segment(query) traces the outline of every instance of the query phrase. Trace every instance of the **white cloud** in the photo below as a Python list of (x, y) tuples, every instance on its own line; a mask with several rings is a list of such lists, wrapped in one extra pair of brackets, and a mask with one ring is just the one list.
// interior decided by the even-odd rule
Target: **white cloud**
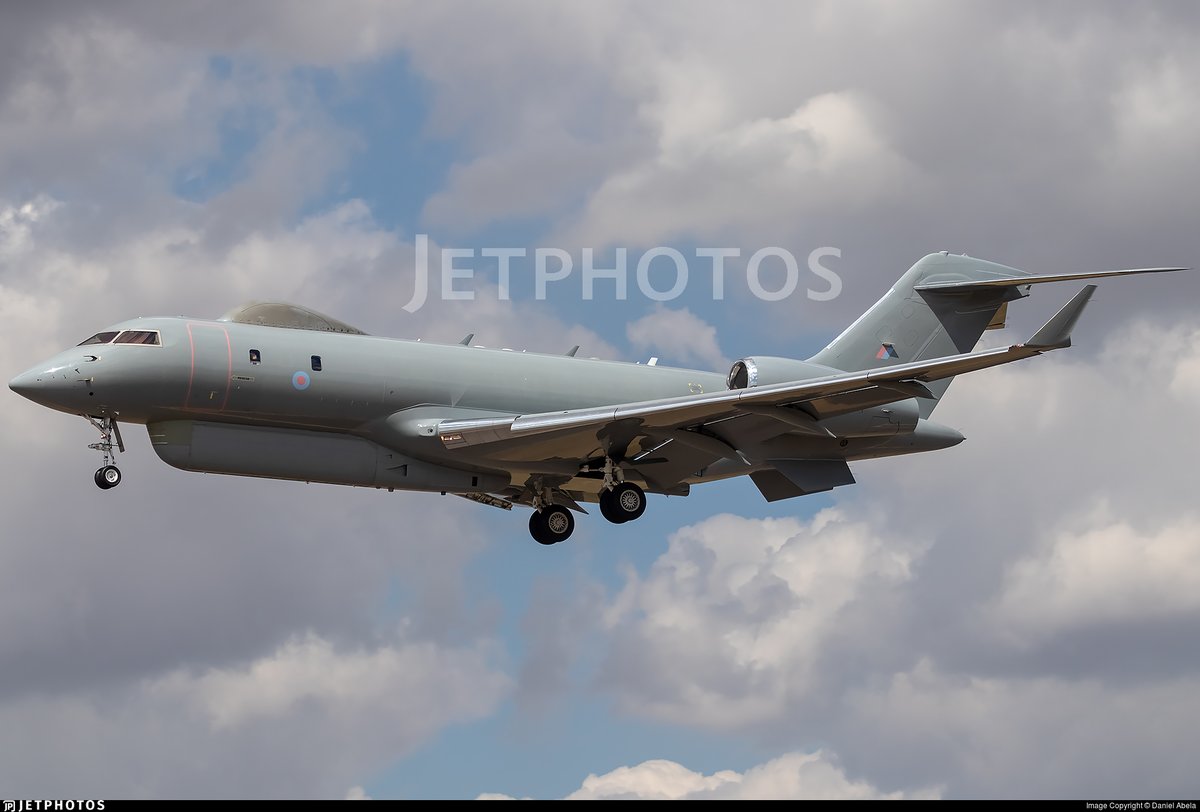
[(405, 719), (409, 730), (425, 734), (437, 729), (444, 714), (471, 718), (489, 711), (508, 688), (508, 680), (499, 674), (489, 674), (485, 651), (447, 651), (432, 643), (422, 642), (340, 653), (328, 641), (311, 634), (289, 641), (277, 650), (243, 667), (211, 669), (200, 674), (174, 673), (151, 683), (146, 690), (162, 698), (186, 702), (204, 713), (215, 730), (251, 725), (262, 720), (290, 717), (309, 705), (325, 706), (329, 715), (343, 720), (378, 715)]
[(631, 573), (624, 589), (614, 598), (605, 622), (612, 636), (612, 648), (603, 669), (603, 683), (616, 692), (625, 710), (672, 722), (725, 729), (744, 729), (771, 722), (786, 708), (820, 687), (820, 667), (824, 649), (841, 630), (844, 612), (858, 600), (908, 581), (918, 545), (880, 538), (871, 522), (850, 520), (842, 511), (827, 509), (808, 522), (792, 519), (749, 519), (725, 514), (673, 533), (668, 548), (644, 577)]
[(583, 782), (580, 788), (567, 796), (568, 800), (628, 799), (661, 800), (685, 799), (692, 795), (710, 792), (725, 784), (738, 781), (741, 776), (731, 771), (722, 771), (709, 776), (695, 772), (675, 762), (660, 759), (647, 761), (631, 767), (620, 767), (603, 775), (589, 775)]
[(1170, 516), (1164, 526), (1151, 530), (1140, 529), (1127, 522), (1109, 518), (1083, 519), (1080, 524), (1096, 526), (1059, 530), (1041, 548), (1012, 565), (995, 605), (996, 620), (1022, 637), (1046, 638), (1068, 629), (1128, 621), (1200, 615), (1200, 521), (1195, 516)]
[(7, 259), (20, 256), (29, 251), (32, 238), (31, 232), (35, 224), (60, 206), (61, 202), (43, 194), (31, 200), (18, 204), (0, 201), (0, 257)]
[[(826, 751), (811, 753), (789, 753), (741, 772), (725, 770), (708, 775), (691, 770), (673, 761), (658, 759), (618, 768), (602, 775), (589, 775), (578, 789), (566, 796), (566, 800), (697, 800), (708, 799), (731, 800), (809, 799), (814, 800), (937, 799), (937, 790), (884, 793), (865, 781), (852, 780)], [(486, 795), (479, 799), (504, 799), (510, 796)]]
[(764, 234), (764, 224), (787, 233), (794, 222), (832, 208), (856, 210), (911, 190), (917, 178), (903, 157), (890, 148), (870, 113), (870, 103), (855, 94), (829, 93), (810, 98), (785, 117), (741, 119), (731, 113), (715, 123), (698, 117), (683, 105), (684, 96), (668, 99), (657, 123), (662, 132), (656, 155), (609, 176), (591, 197), (579, 220), (562, 236), (563, 241), (654, 245), (665, 240), (731, 231), (740, 234)]
[(693, 363), (703, 364), (707, 369), (720, 370), (729, 363), (718, 345), (716, 329), (686, 308), (672, 309), (659, 304), (651, 313), (626, 325), (626, 335), (632, 346), (639, 351), (652, 351), (667, 363), (682, 365)]
[[(694, 235), (725, 236), (737, 243), (792, 240), (810, 248), (829, 243), (860, 249), (863, 270), (879, 283), (892, 272), (884, 263), (896, 246), (919, 240), (912, 259), (938, 239), (975, 250), (1012, 248), (1015, 230), (1035, 244), (1019, 250), (1039, 261), (1100, 261), (1112, 252), (1107, 240), (1074, 239), (1044, 246), (1044, 214), (1082, 235), (1098, 215), (1127, 237), (1151, 229), (1181, 238), (1188, 184), (1161, 182), (1164, 170), (1186, 164), (1186, 144), (1199, 108), (1185, 91), (1197, 59), (1187, 45), (1196, 28), (1192, 18), (1113, 7), (1083, 18), (1067, 10), (1025, 3), (1012, 10), (923, 4), (901, 9), (882, 4), (799, 6), (770, 4), (755, 16), (718, 4), (610, 4), (553, 8), (532, 3), (456, 16), (451, 7), (410, 9), (398, 40), (436, 90), (433, 121), (437, 134), (452, 133), (467, 146), (443, 190), (430, 200), (425, 216), (438, 227), (477, 226), (540, 215), (550, 220), (556, 241), (653, 245)], [(1130, 183), (1148, 190), (1134, 219), (1124, 204)], [(978, 94), (980, 76), (988, 77), (989, 94)], [(1027, 202), (1013, 217), (1012, 200)]]
[[(25, 333), (24, 343), (5, 348), (13, 357), (0, 356), (0, 370), (11, 369), (14, 374), (39, 359), (28, 355), (35, 346), (44, 357), (83, 337), (75, 334), (138, 314), (181, 313), (212, 318), (249, 299), (281, 299), (311, 306), (377, 334), (455, 342), (466, 332), (476, 332), (478, 344), (560, 352), (577, 342), (587, 355), (613, 357), (617, 352), (591, 329), (563, 323), (534, 304), (500, 300), (495, 285), (480, 276), (474, 283), (475, 301), (441, 301), (437, 244), (431, 244), (428, 282), (430, 294), (424, 307), (411, 315), (401, 309), (412, 297), (415, 269), (414, 248), (394, 231), (380, 227), (363, 201), (349, 200), (310, 215), (291, 227), (279, 224), (250, 227), (217, 237), (190, 212), (170, 211), (132, 231), (107, 235), (101, 244), (76, 248), (56, 243), (57, 229), (70, 228), (73, 206), (34, 201), (6, 206), (1, 237), (11, 249), (0, 255), (0, 275), (10, 296), (19, 301), (35, 329)], [(213, 201), (208, 210), (221, 213), (222, 201)], [(49, 317), (67, 307), (55, 321)]]

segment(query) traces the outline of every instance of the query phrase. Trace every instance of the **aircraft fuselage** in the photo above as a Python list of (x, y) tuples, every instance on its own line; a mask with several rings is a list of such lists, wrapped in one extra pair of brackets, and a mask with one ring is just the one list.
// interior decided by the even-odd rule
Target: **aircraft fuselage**
[[(437, 422), (573, 409), (692, 395), (726, 389), (725, 376), (718, 373), (566, 356), (187, 318), (139, 318), (112, 326), (104, 332), (154, 331), (160, 343), (80, 345), (57, 355), (14, 379), (9, 386), (24, 396), (57, 410), (147, 425), (154, 450), (169, 464), (188, 470), (390, 488), (460, 492), (495, 491), (546, 468), (571, 480), (571, 487), (587, 492), (600, 490), (596, 479), (571, 477), (578, 463), (541, 464), (525, 473), (512, 461), (446, 449), (436, 434)], [(914, 452), (950, 444), (941, 435), (918, 443), (910, 428), (904, 441), (872, 432), (838, 447), (832, 438), (775, 437), (792, 454), (833, 453), (850, 458)], [(750, 472), (752, 465), (722, 460), (688, 480), (696, 483)]]

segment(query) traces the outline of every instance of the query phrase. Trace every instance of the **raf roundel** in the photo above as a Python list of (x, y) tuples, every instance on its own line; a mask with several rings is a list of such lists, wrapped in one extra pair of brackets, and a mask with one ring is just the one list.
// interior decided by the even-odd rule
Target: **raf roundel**
[(292, 378), (292, 384), (295, 389), (302, 391), (307, 389), (311, 383), (311, 376), (306, 371), (296, 371)]

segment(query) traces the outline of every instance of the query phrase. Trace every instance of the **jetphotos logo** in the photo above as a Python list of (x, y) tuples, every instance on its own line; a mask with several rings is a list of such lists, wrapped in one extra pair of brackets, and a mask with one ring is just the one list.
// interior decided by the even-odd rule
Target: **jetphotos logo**
[(3, 812), (50, 812), (54, 811), (71, 812), (88, 812), (105, 809), (105, 800), (3, 800)]
[[(551, 286), (570, 286), (573, 276), (582, 299), (610, 298), (622, 301), (636, 294), (655, 302), (669, 302), (683, 295), (691, 285), (702, 285), (715, 301), (725, 299), (726, 283), (736, 278), (727, 269), (744, 255), (737, 247), (700, 247), (686, 255), (675, 248), (660, 246), (645, 250), (633, 260), (626, 248), (615, 248), (609, 261), (599, 262), (593, 248), (583, 248), (578, 256), (557, 247), (519, 248), (438, 248), (435, 261), (438, 283), (431, 285), (431, 261), (428, 235), (418, 234), (415, 239), (415, 279), (413, 296), (403, 309), (414, 314), (433, 296), (445, 300), (475, 300), (476, 262), (496, 269), (499, 300), (510, 300), (514, 284), (531, 289), (534, 300), (545, 300)], [(738, 278), (755, 298), (768, 302), (782, 301), (803, 291), (810, 301), (831, 301), (842, 292), (842, 278), (824, 262), (842, 257), (840, 249), (825, 246), (812, 250), (807, 257), (807, 274), (802, 273), (796, 254), (779, 246), (767, 246), (750, 253)]]

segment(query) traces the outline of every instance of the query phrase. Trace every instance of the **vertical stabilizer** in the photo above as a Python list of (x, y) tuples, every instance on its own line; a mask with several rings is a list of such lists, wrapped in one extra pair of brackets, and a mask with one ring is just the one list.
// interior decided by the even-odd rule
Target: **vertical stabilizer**
[[(1017, 286), (916, 290), (917, 286), (1027, 276), (1025, 272), (987, 261), (964, 256), (935, 253), (924, 257), (909, 269), (882, 298), (827, 346), (811, 358), (811, 362), (847, 371), (872, 369), (970, 352), (989, 325), (1002, 322), (1001, 309), (1007, 302), (1025, 296)], [(951, 378), (929, 384), (935, 399), (919, 399), (921, 417), (928, 417), (949, 385)]]

